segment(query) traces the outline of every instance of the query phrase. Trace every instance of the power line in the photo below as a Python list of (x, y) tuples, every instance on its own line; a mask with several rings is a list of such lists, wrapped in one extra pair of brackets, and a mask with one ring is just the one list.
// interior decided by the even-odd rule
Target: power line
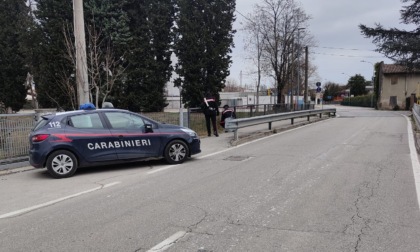
[(311, 54), (323, 55), (328, 56), (336, 56), (340, 57), (357, 58), (384, 58), (384, 56), (372, 56), (356, 55), (351, 55), (337, 54), (321, 53), (315, 52), (311, 52)]
[(360, 51), (368, 51), (375, 52), (375, 50), (367, 49), (361, 49), (347, 48), (331, 47), (314, 46), (313, 46), (310, 47), (319, 48), (327, 49), (340, 50), (345, 50)]

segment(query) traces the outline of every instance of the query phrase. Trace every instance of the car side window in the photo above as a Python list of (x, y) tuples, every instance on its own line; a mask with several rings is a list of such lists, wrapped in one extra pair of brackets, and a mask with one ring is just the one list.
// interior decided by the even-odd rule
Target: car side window
[(103, 129), (104, 127), (99, 116), (99, 114), (95, 113), (91, 113), (93, 114), (87, 114), (71, 116), (69, 119), (68, 124), (73, 127), (75, 128), (92, 129)]
[(142, 118), (133, 114), (116, 112), (106, 112), (105, 114), (109, 121), (113, 129), (139, 129), (143, 127), (144, 127), (144, 122)]

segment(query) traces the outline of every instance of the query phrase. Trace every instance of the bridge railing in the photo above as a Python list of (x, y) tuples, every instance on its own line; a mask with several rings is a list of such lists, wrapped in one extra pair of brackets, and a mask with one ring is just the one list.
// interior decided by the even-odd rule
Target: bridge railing
[(247, 118), (231, 119), (226, 121), (225, 129), (229, 131), (234, 131), (234, 139), (238, 141), (238, 130), (241, 128), (268, 123), (268, 129), (271, 130), (273, 122), (290, 119), (292, 124), (294, 124), (294, 119), (299, 118), (306, 117), (309, 122), (311, 116), (318, 116), (321, 118), (323, 114), (327, 114), (329, 116), (335, 116), (336, 112), (336, 108), (328, 108), (330, 109), (307, 110), (274, 114), (253, 117)]

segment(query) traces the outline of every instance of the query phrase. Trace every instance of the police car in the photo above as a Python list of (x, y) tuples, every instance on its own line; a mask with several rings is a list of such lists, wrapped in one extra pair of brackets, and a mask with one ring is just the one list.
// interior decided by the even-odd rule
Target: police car
[(183, 162), (190, 156), (201, 152), (199, 136), (192, 130), (187, 128), (174, 125), (160, 123), (148, 118), (126, 110), (116, 109), (95, 109), (91, 110), (81, 110), (66, 112), (61, 112), (49, 115), (43, 115), (32, 130), (29, 137), (30, 145), (29, 157), (31, 165), (36, 168), (46, 168), (51, 175), (56, 178), (64, 178), (72, 176), (79, 167), (105, 165), (151, 159), (164, 158), (169, 164), (178, 164)]

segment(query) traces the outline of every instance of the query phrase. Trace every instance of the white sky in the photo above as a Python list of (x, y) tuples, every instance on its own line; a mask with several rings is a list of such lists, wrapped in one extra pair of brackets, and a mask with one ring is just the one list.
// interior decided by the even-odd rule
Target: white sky
[[(380, 23), (386, 28), (398, 27), (410, 30), (411, 28), (400, 23), (400, 11), (403, 5), (400, 0), (296, 0), (311, 18), (308, 22), (309, 26), (307, 30), (315, 39), (317, 47), (309, 47), (310, 61), (317, 66), (319, 78), (309, 80), (310, 85), (318, 81), (323, 83), (330, 81), (345, 85), (350, 76), (361, 74), (367, 80), (371, 80), (373, 73), (373, 63), (383, 61), (388, 64), (393, 62), (374, 51), (376, 48), (370, 39), (364, 38), (357, 25), (363, 24), (373, 28), (376, 23)], [(244, 19), (239, 13), (246, 15), (251, 13), (255, 4), (262, 4), (264, 0), (236, 0), (236, 20), (233, 28), (237, 30), (234, 38), (235, 48), (233, 49), (230, 79), (234, 79), (237, 83), (241, 84), (240, 74), (242, 70), (242, 84), (255, 85), (255, 77), (249, 74), (254, 70), (253, 64), (245, 59), (246, 55), (243, 47), (244, 34), (241, 30)], [(269, 87), (273, 86), (273, 79), (266, 79), (264, 84)], [(360, 62), (364, 60), (372, 63)]]

